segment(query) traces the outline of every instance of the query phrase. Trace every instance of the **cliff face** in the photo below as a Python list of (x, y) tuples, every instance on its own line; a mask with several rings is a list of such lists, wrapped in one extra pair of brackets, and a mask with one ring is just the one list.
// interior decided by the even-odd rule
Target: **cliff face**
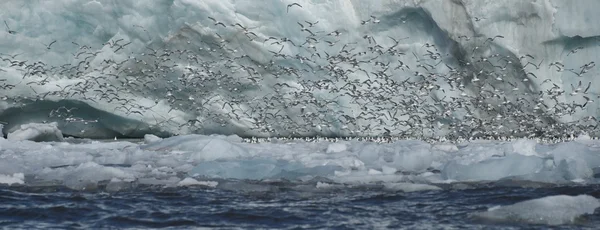
[[(209, 86), (200, 93), (188, 88), (179, 92), (174, 84), (186, 69), (195, 66), (188, 59), (180, 61), (170, 57), (171, 71), (153, 79), (151, 86), (139, 83), (139, 78), (150, 75), (143, 65), (162, 69), (156, 58), (152, 63), (143, 58), (153, 50), (195, 50), (198, 59), (223, 66), (223, 72), (242, 66), (262, 67), (274, 60), (278, 65), (300, 68), (302, 59), (274, 58), (274, 54), (315, 58), (315, 50), (321, 55), (338, 53), (344, 44), (358, 44), (354, 52), (369, 51), (368, 46), (375, 44), (385, 47), (395, 46), (394, 39), (401, 41), (394, 47), (405, 55), (399, 60), (413, 68), (420, 64), (441, 66), (429, 72), (441, 75), (455, 71), (465, 73), (465, 93), (474, 96), (481, 94), (481, 86), (470, 83), (471, 78), (490, 78), (500, 76), (506, 80), (527, 81), (518, 87), (521, 94), (506, 94), (507, 100), (536, 100), (537, 92), (561, 88), (565, 93), (544, 99), (546, 104), (571, 103), (584, 104), (586, 100), (572, 93), (580, 83), (584, 87), (591, 82), (589, 97), (598, 97), (597, 68), (593, 68), (600, 57), (599, 2), (594, 0), (565, 1), (555, 0), (514, 1), (510, 0), (383, 0), (379, 1), (345, 0), (297, 0), (301, 6), (288, 6), (292, 1), (270, 0), (159, 0), (150, 2), (129, 0), (61, 1), (32, 1), (8, 0), (1, 3), (6, 30), (0, 32), (0, 52), (4, 60), (0, 65), (3, 84), (14, 85), (1, 92), (5, 99), (0, 106), (2, 113), (0, 121), (6, 122), (5, 131), (24, 123), (56, 120), (65, 134), (91, 137), (138, 136), (146, 132), (174, 134), (199, 131), (184, 125), (194, 120), (212, 120), (203, 124), (202, 131), (256, 135), (268, 133), (291, 134), (286, 128), (251, 129), (258, 123), (254, 116), (227, 117), (226, 127), (216, 118), (207, 118), (206, 113), (231, 114), (227, 101), (244, 108), (247, 104), (236, 102), (236, 93), (249, 98), (268, 95), (273, 85), (284, 83), (299, 88), (306, 85), (294, 78), (266, 76), (278, 74), (263, 72), (261, 86), (240, 84), (240, 91), (225, 91)], [(597, 102), (589, 102), (586, 107), (564, 116), (550, 116), (549, 122), (569, 122), (598, 114)], [(121, 108), (117, 101), (105, 98), (104, 84), (120, 85), (119, 98), (136, 102), (136, 108)], [(78, 123), (47, 115), (62, 107), (61, 113), (74, 106), (79, 106)], [(331, 127), (324, 133), (319, 125), (313, 125), (299, 134), (348, 134), (341, 125)], [(361, 108), (342, 97), (333, 112), (351, 115)], [(30, 64), (40, 61), (56, 69), (38, 74), (13, 61), (26, 61)], [(205, 100), (198, 104), (175, 103), (165, 96), (177, 92), (188, 98)], [(449, 92), (450, 85), (442, 85), (441, 89), (429, 92), (437, 98), (459, 95)], [(306, 44), (308, 31), (300, 29), (299, 22), (319, 39), (318, 45)], [(310, 109), (282, 109), (280, 115), (299, 116)], [(330, 91), (314, 91), (317, 98), (338, 98)], [(85, 85), (95, 79), (97, 83), (82, 90), (87, 93), (73, 93), (77, 85)], [(302, 74), (304, 79), (317, 79), (323, 76), (313, 70)], [(436, 50), (440, 57), (433, 60), (420, 58), (429, 51)], [(347, 82), (366, 79), (358, 71), (348, 76)], [(251, 61), (222, 60), (235, 55), (247, 55)], [(512, 88), (502, 82), (491, 82), (487, 85), (506, 90)], [(336, 31), (335, 44), (325, 42), (325, 37)], [(413, 69), (404, 73), (390, 73), (399, 78), (415, 74)], [(229, 76), (244, 78), (249, 73), (232, 71)], [(329, 62), (323, 57), (312, 67), (323, 66)], [(376, 66), (362, 66), (365, 73), (376, 71)], [(321, 116), (321, 120), (336, 121), (338, 116)], [(210, 101), (219, 101), (218, 105), (202, 104)], [(228, 43), (215, 49), (211, 44)], [(379, 135), (385, 131), (381, 129), (370, 134)], [(560, 69), (549, 64), (561, 62)], [(279, 39), (265, 42), (270, 36)], [(43, 103), (39, 99), (39, 95), (45, 95)], [(372, 121), (360, 121), (365, 125)], [(109, 76), (101, 79), (93, 77)]]

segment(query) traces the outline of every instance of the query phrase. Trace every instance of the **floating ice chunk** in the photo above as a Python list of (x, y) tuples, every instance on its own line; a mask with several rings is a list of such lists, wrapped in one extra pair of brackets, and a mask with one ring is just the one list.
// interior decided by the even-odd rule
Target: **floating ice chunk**
[(12, 141), (16, 141), (29, 140), (38, 142), (51, 141), (64, 141), (62, 133), (58, 128), (57, 122), (53, 122), (47, 124), (33, 123), (21, 125), (19, 129), (12, 132), (7, 135), (7, 139)]
[(409, 192), (425, 191), (434, 190), (441, 190), (441, 188), (433, 185), (423, 184), (403, 183), (388, 183), (384, 185), (384, 186), (386, 190), (396, 191)]
[(430, 167), (433, 161), (433, 157), (431, 153), (431, 146), (425, 142), (417, 141), (402, 141), (389, 145), (367, 144), (360, 149), (358, 153), (359, 159), (363, 161), (368, 166), (374, 168), (383, 165), (405, 171), (419, 172), (425, 170)]
[(572, 196), (562, 195), (558, 195), (520, 202), (512, 205), (490, 208), (488, 211), (474, 214), (474, 217), (484, 220), (496, 222), (511, 222), (536, 224), (557, 225), (573, 223), (580, 217), (585, 214), (593, 214), (595, 210), (600, 206), (600, 202), (594, 197), (587, 195)]
[(310, 167), (297, 167), (292, 164), (292, 167), (288, 167), (284, 168), (281, 172), (272, 177), (275, 178), (279, 178), (291, 180), (306, 179), (311, 179), (315, 177), (329, 177), (334, 175), (336, 171), (344, 169), (338, 165), (326, 165)]
[(328, 149), (327, 147), (326, 153), (337, 153), (342, 152), (347, 150), (347, 144), (342, 142), (343, 143), (335, 143), (329, 144)]
[(468, 165), (460, 164), (454, 161), (447, 164), (442, 171), (442, 177), (446, 179), (466, 181), (498, 180), (507, 177), (534, 174), (540, 171), (544, 168), (544, 160), (541, 158), (533, 156), (525, 156), (518, 154), (512, 154), (499, 159), (491, 159)]
[[(570, 158), (566, 159), (563, 159), (557, 162), (558, 163), (557, 168), (563, 177), (568, 180), (576, 180), (580, 179), (589, 178), (593, 176), (593, 170), (587, 164), (583, 158)], [(573, 154), (579, 155), (579, 153), (575, 153)]]
[(200, 162), (195, 168), (190, 171), (190, 175), (198, 175), (217, 178), (240, 179), (260, 180), (267, 179), (279, 179), (281, 178), (293, 180), (299, 179), (306, 176), (313, 177), (321, 176), (325, 177), (334, 175), (335, 171), (344, 169), (337, 165), (327, 165), (311, 167), (307, 167), (299, 163), (285, 161), (281, 160), (265, 159), (256, 158), (252, 159), (206, 162)]
[(238, 143), (243, 141), (243, 138), (239, 137), (241, 136), (235, 135), (228, 135), (230, 136), (226, 136), (224, 139), (227, 141), (235, 143), (237, 142)]
[[(337, 165), (343, 168), (349, 169), (360, 170), (365, 169), (365, 163), (360, 160), (357, 157), (353, 156), (341, 155), (343, 156), (334, 156), (334, 160), (326, 160), (326, 162)], [(319, 166), (323, 164), (323, 162), (319, 162), (321, 163), (317, 165), (311, 163), (311, 166)]]
[(383, 153), (381, 153), (381, 149), (379, 145), (372, 143), (368, 143), (361, 146), (359, 147), (361, 147), (358, 152), (359, 159), (367, 165), (371, 166), (375, 166), (381, 160)]
[(389, 167), (384, 165), (381, 169), (382, 169), (382, 173), (385, 174), (395, 174), (397, 171), (397, 169), (392, 167)]
[(159, 141), (150, 143), (140, 147), (143, 149), (153, 151), (168, 150), (187, 150), (185, 149), (193, 150), (196, 146), (194, 145), (196, 141), (209, 138), (210, 137), (199, 135), (184, 135), (180, 136), (176, 136), (163, 139)]
[(554, 162), (557, 167), (563, 174), (564, 178), (568, 180), (593, 178), (594, 174), (593, 169), (600, 166), (600, 155), (597, 150), (592, 150), (582, 144), (575, 142), (568, 142), (566, 143), (559, 144), (557, 148), (550, 152), (554, 157)]
[(10, 185), (15, 184), (24, 184), (24, 174), (22, 173), (15, 173), (11, 175), (8, 175), (0, 174), (0, 184), (6, 184)]
[(413, 145), (409, 146), (401, 145), (401, 147), (397, 145), (396, 148), (401, 150), (394, 155), (394, 164), (389, 166), (396, 166), (396, 168), (401, 169), (407, 171), (416, 172), (420, 172), (425, 170), (431, 166), (433, 159), (430, 146), (428, 145), (418, 144), (420, 145)]
[(201, 162), (189, 173), (192, 175), (198, 175), (216, 178), (245, 179), (259, 180), (269, 178), (281, 172), (284, 163), (269, 159), (250, 159), (246, 160), (225, 161), (209, 162)]
[(381, 175), (384, 174), (380, 171), (373, 169), (369, 169), (368, 172), (369, 175)]
[(333, 188), (337, 187), (333, 184), (324, 182), (318, 182), (317, 181), (316, 188), (321, 189), (325, 189)]
[(106, 186), (105, 190), (109, 192), (116, 192), (125, 190), (131, 188), (131, 181), (128, 181), (116, 178), (112, 178)]
[(535, 149), (536, 145), (537, 145), (537, 141), (532, 139), (519, 139), (513, 142), (512, 143), (512, 147), (514, 152), (525, 156), (539, 156)]
[(163, 139), (155, 135), (149, 134), (145, 134), (144, 137), (144, 143), (147, 144), (153, 143), (161, 140)]
[(75, 169), (68, 172), (64, 175), (64, 185), (72, 189), (79, 190), (85, 190), (96, 189), (98, 181), (106, 181), (110, 180), (114, 178), (123, 179), (134, 179), (134, 176), (120, 169), (113, 167), (108, 167), (100, 165), (94, 162), (89, 162), (78, 165)]
[(212, 161), (222, 159), (233, 159), (248, 155), (247, 154), (246, 150), (237, 145), (226, 140), (226, 137), (216, 136), (190, 135), (183, 136), (172, 137), (148, 144), (142, 147), (142, 149), (151, 150), (159, 150), (182, 151), (191, 152), (189, 160), (193, 162)]
[(198, 185), (199, 183), (200, 182), (192, 178), (187, 177), (187, 178), (184, 179), (177, 183), (177, 186), (187, 186)]
[(16, 157), (7, 158), (5, 154), (2, 154), (2, 152), (0, 152), (0, 174), (10, 175), (16, 173), (22, 172), (26, 172), (20, 160), (21, 159), (15, 159)]
[(218, 182), (214, 181), (198, 181), (192, 178), (190, 178), (188, 177), (177, 183), (177, 186), (205, 186), (215, 188), (218, 184)]
[(456, 145), (452, 144), (443, 143), (439, 143), (432, 146), (432, 148), (436, 150), (440, 150), (446, 152), (456, 152), (458, 151), (458, 147)]
[(458, 163), (465, 165), (468, 165), (483, 161), (495, 157), (509, 155), (506, 153), (513, 153), (512, 145), (500, 142), (484, 141), (471, 141), (467, 142), (459, 143), (457, 147), (459, 151), (453, 154), (452, 159)]
[(168, 157), (170, 158), (163, 158), (156, 161), (156, 165), (159, 166), (163, 166), (174, 167), (172, 168), (179, 166), (183, 164), (175, 158)]

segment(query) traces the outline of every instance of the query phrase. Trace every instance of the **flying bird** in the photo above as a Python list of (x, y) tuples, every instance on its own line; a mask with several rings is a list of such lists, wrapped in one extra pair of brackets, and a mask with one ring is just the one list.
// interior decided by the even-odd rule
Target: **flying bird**
[(493, 41), (497, 38), (503, 38), (505, 37), (501, 35), (497, 35), (491, 38), (487, 38), (484, 42), (484, 44), (488, 42), (492, 42)]
[(297, 3), (293, 3), (288, 5), (287, 6), (287, 11), (289, 14), (289, 9), (294, 6), (297, 6), (301, 8), (303, 7), (299, 4)]
[(585, 49), (583, 48), (585, 47), (582, 46), (578, 47), (570, 51), (567, 55), (568, 57), (570, 54), (574, 54), (576, 53), (580, 50)]
[(212, 20), (213, 21), (215, 26), (218, 25), (220, 25), (224, 27), (228, 27), (222, 22), (218, 21), (214, 18), (209, 16), (208, 18)]
[(46, 47), (49, 51), (50, 50), (52, 45), (58, 41), (56, 40), (55, 40), (50, 43), (51, 44), (46, 45)]
[(319, 23), (319, 21), (313, 22), (305, 21), (308, 25), (309, 23), (309, 27), (312, 27)]
[(16, 31), (11, 30), (6, 21), (4, 19), (4, 23), (7, 29), (7, 32), (10, 34), (16, 34)]

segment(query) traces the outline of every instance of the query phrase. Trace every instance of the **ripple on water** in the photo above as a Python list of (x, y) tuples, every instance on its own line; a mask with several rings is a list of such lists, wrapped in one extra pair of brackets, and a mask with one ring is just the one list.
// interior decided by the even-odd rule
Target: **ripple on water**
[[(40, 192), (34, 189), (7, 187), (0, 189), (0, 224), (8, 228), (165, 228), (213, 227), (220, 228), (282, 228), (295, 227), (371, 229), (378, 228), (408, 228), (412, 229), (455, 228), (477, 229), (484, 228), (515, 229), (524, 227), (544, 229), (544, 225), (538, 225), (526, 223), (504, 223), (488, 222), (472, 217), (473, 213), (484, 212), (495, 206), (507, 206), (524, 201), (556, 195), (600, 194), (600, 185), (539, 188), (491, 187), (487, 185), (475, 185), (470, 189), (451, 189), (411, 192), (391, 191), (371, 186), (356, 186), (325, 192), (316, 192), (308, 196), (304, 190), (298, 191), (288, 184), (281, 183), (277, 191), (260, 194), (253, 192), (201, 188), (201, 187), (172, 188), (140, 187), (129, 191), (113, 193), (99, 192), (76, 192), (59, 189), (55, 192)], [(600, 216), (597, 212), (590, 215), (585, 215), (576, 222), (555, 227), (567, 229), (592, 229), (600, 223)]]

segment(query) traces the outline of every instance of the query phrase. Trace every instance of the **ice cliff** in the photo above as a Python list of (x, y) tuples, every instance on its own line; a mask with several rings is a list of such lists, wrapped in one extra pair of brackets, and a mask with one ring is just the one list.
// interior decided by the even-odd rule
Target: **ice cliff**
[[(390, 47), (398, 40), (397, 51), (405, 54), (404, 63), (414, 67), (405, 74), (413, 75), (417, 64), (439, 65), (436, 73), (447, 74), (454, 70), (477, 72), (492, 69), (495, 63), (482, 61), (481, 57), (502, 56), (515, 61), (514, 65), (505, 65), (500, 74), (505, 78), (529, 80), (519, 90), (524, 100), (533, 101), (535, 92), (559, 88), (567, 92), (545, 101), (585, 103), (582, 98), (573, 96), (577, 85), (592, 82), (587, 96), (596, 100), (598, 93), (598, 70), (594, 67), (600, 56), (599, 0), (566, 1), (558, 0), (384, 0), (374, 1), (352, 0), (262, 0), (164, 0), (146, 1), (124, 0), (5, 0), (0, 3), (0, 19), (5, 21), (4, 29), (0, 31), (0, 87), (0, 121), (5, 122), (4, 132), (8, 133), (27, 123), (57, 122), (64, 135), (103, 138), (118, 136), (142, 137), (146, 132), (164, 135), (194, 133), (234, 133), (240, 135), (348, 135), (356, 131), (364, 135), (382, 135), (390, 132), (345, 126), (334, 114), (351, 114), (361, 109), (345, 100), (338, 101), (332, 111), (322, 111), (317, 108), (281, 109), (281, 113), (272, 116), (300, 116), (309, 112), (324, 114), (317, 119), (328, 121), (330, 125), (308, 123), (306, 129), (294, 131), (275, 123), (263, 129), (250, 129), (259, 122), (251, 116), (237, 119), (206, 117), (205, 113), (232, 114), (234, 106), (245, 107), (229, 94), (266, 96), (274, 91), (254, 89), (248, 80), (228, 91), (218, 90), (219, 84), (205, 86), (201, 95), (185, 91), (201, 86), (176, 87), (185, 69), (201, 68), (188, 61), (170, 63), (172, 70), (153, 80), (151, 85), (141, 85), (139, 79), (158, 73), (143, 72), (144, 65), (166, 68), (160, 63), (146, 63), (144, 57), (152, 54), (152, 50), (194, 50), (197, 59), (210, 60), (223, 66), (230, 76), (246, 79), (253, 71), (239, 66), (267, 66), (276, 54), (310, 56), (312, 48), (331, 54), (339, 52), (342, 45), (357, 42), (365, 45), (356, 49), (366, 49), (372, 41), (384, 47)], [(280, 45), (262, 41), (271, 37), (288, 39), (299, 45), (305, 43), (307, 31), (302, 31), (297, 22), (309, 27), (309, 22), (316, 23), (310, 31), (321, 35), (337, 33), (337, 44), (319, 43), (317, 47)], [(587, 106), (575, 113), (554, 118), (561, 123), (567, 123), (586, 117), (599, 117), (597, 102), (590, 100)], [(102, 99), (104, 84), (119, 85), (129, 89), (117, 92), (119, 99), (137, 104), (135, 108), (120, 108), (119, 101)], [(265, 85), (286, 84), (292, 88), (301, 85), (294, 78), (271, 76), (261, 73)], [(429, 46), (435, 46), (439, 53), (438, 60), (419, 60), (410, 53), (424, 55)], [(290, 58), (278, 58), (277, 65), (297, 67), (307, 60)], [(34, 74), (24, 66), (39, 62), (48, 67), (48, 73)], [(473, 96), (480, 93), (475, 85), (466, 85), (466, 91)], [(314, 94), (327, 99), (335, 98), (330, 92), (320, 91)], [(232, 54), (245, 55), (249, 59), (224, 60)], [(109, 80), (95, 78), (109, 72), (116, 77)], [(438, 98), (453, 95), (440, 89), (435, 92)], [(347, 81), (366, 78), (357, 71)], [(51, 71), (50, 67), (66, 69), (76, 65), (78, 70)], [(228, 48), (214, 48), (210, 44), (229, 43)], [(560, 61), (562, 72), (548, 65)], [(309, 80), (317, 75), (308, 71), (302, 76)], [(302, 7), (286, 7), (293, 2), (299, 3)], [(80, 87), (92, 81), (99, 82), (89, 87)], [(129, 61), (117, 69), (110, 66)], [(188, 124), (202, 122), (201, 128)], [(584, 64), (589, 64), (585, 73), (581, 73)], [(362, 121), (364, 126), (378, 121)], [(374, 66), (364, 72), (377, 71)], [(179, 57), (192, 54), (179, 53)], [(519, 100), (519, 95), (509, 100)]]

